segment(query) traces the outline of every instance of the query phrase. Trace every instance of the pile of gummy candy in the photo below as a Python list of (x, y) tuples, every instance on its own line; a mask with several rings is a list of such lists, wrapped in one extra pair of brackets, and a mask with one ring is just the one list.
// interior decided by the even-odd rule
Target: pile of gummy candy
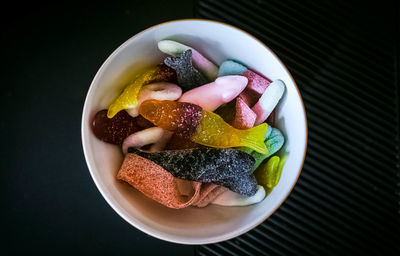
[(98, 111), (93, 120), (92, 128), (96, 137), (105, 142), (122, 146), (124, 159), (116, 178), (131, 185), (148, 197), (168, 207), (178, 209), (190, 206), (203, 207), (212, 204), (227, 206), (242, 206), (254, 204), (263, 200), (279, 182), (285, 159), (274, 155), (283, 145), (284, 137), (278, 129), (272, 127), (274, 119), (274, 110), (285, 90), (285, 84), (280, 80), (272, 81), (252, 71), (238, 61), (226, 60), (219, 67), (192, 48), (172, 40), (163, 40), (158, 43), (158, 49), (169, 55), (163, 63), (147, 69), (136, 77), (111, 104), (107, 110)]

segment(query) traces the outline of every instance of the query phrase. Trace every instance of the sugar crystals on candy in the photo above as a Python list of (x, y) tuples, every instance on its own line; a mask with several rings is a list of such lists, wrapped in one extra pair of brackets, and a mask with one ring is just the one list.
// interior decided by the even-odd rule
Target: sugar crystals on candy
[(130, 109), (136, 107), (138, 103), (138, 95), (142, 87), (143, 86), (149, 84), (163, 81), (168, 82), (176, 82), (176, 75), (174, 71), (170, 68), (163, 64), (160, 64), (147, 70), (139, 75), (134, 81), (125, 87), (123, 91), (109, 106), (107, 115), (110, 119), (120, 111), (126, 109)]
[(92, 128), (93, 132), (97, 138), (105, 142), (114, 144), (118, 145), (122, 145), (125, 138), (139, 130), (140, 130), (135, 121), (135, 118), (131, 117), (127, 112), (123, 111), (120, 112), (111, 119), (107, 117), (107, 110), (102, 110), (97, 112), (92, 122)]
[(216, 65), (206, 58), (199, 52), (193, 48), (178, 42), (170, 40), (162, 40), (158, 42), (158, 48), (163, 52), (173, 56), (176, 56), (190, 49), (192, 52), (192, 59), (197, 68), (207, 77), (209, 81), (214, 81), (218, 74), (218, 68)]
[[(135, 154), (127, 154), (121, 167), (117, 175), (117, 179), (125, 181), (148, 197), (170, 208), (179, 209), (186, 207), (197, 201), (200, 195), (201, 183), (182, 180), (179, 180), (171, 175), (170, 173), (152, 161)], [(191, 188), (191, 192), (189, 196), (184, 194), (180, 191), (181, 183), (186, 183), (185, 186)]]
[(168, 57), (163, 61), (166, 65), (174, 69), (175, 69), (177, 75), (178, 83), (180, 86), (187, 90), (206, 84), (208, 82), (204, 75), (195, 68), (192, 63), (192, 50), (188, 49), (175, 57)]
[(169, 150), (158, 152), (147, 152), (134, 148), (129, 148), (128, 153), (134, 153), (150, 160), (156, 163), (172, 174), (176, 178), (201, 182), (209, 182), (226, 187), (231, 190), (242, 195), (251, 196), (257, 192), (257, 185), (254, 176), (251, 174), (254, 163), (253, 157), (241, 151), (234, 149), (222, 149), (208, 148), (177, 150)]
[(209, 111), (213, 111), (223, 104), (231, 101), (239, 95), (247, 85), (248, 81), (246, 77), (240, 76), (228, 76), (217, 78), (214, 82), (206, 84), (188, 91), (181, 96), (179, 100), (181, 102), (185, 102), (195, 104), (201, 106), (205, 110)]

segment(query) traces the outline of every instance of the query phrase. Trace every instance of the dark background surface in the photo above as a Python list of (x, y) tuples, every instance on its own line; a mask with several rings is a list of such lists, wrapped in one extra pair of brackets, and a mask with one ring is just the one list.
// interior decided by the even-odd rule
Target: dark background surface
[(191, 1), (131, 1), (81, 3), (51, 1), (39, 3), (16, 3), (10, 7), (2, 7), (3, 17), (2, 41), (3, 45), (2, 71), (4, 80), (1, 84), (3, 117), (1, 121), (2, 147), (1, 175), (2, 187), (5, 203), (2, 208), (6, 215), (4, 234), (6, 234), (5, 247), (10, 254), (71, 253), (105, 255), (141, 255), (145, 254), (193, 255), (195, 248), (161, 241), (145, 234), (131, 226), (115, 213), (102, 197), (91, 178), (86, 165), (81, 144), (80, 122), (85, 96), (93, 77), (106, 58), (121, 44), (129, 38), (147, 27), (172, 19), (193, 17), (193, 5)]
[[(166, 254), (179, 255), (342, 254), (346, 253), (394, 255), (399, 252), (399, 185), (398, 112), (399, 94), (398, 35), (398, 5), (383, 1), (367, 4), (360, 1), (323, 1), (317, 5), (311, 1), (230, 1), (131, 1), (87, 3), (62, 2), (14, 3), (1, 9), (2, 62), (1, 107), (3, 113), (0, 125), (2, 138), (1, 153), (1, 183), (4, 244), (2, 250), (12, 254), (79, 254), (152, 255)], [(82, 151), (80, 136), (80, 121), (85, 96), (92, 79), (100, 66), (112, 51), (131, 36), (148, 27), (168, 20), (197, 17), (223, 21), (247, 30), (270, 46), (286, 64), (300, 88), (306, 107), (309, 125), (309, 145), (306, 162), (300, 179), (291, 196), (273, 216), (256, 229), (236, 239), (219, 244), (200, 247), (177, 245), (152, 238), (129, 225), (112, 210), (101, 196), (89, 175)]]

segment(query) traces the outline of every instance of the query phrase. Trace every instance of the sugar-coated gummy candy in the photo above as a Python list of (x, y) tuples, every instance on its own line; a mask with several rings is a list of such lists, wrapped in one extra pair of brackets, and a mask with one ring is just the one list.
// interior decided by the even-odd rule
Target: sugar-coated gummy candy
[(268, 195), (272, 190), (279, 182), (282, 172), (284, 166), (286, 162), (286, 156), (282, 157), (282, 159), (278, 156), (273, 156), (265, 163), (259, 167), (257, 169), (254, 173), (256, 177), (258, 184), (259, 184), (264, 187), (266, 191)]
[(235, 76), (227, 76), (218, 78), (213, 82), (209, 83), (193, 89), (184, 93), (179, 100), (181, 102), (185, 102), (195, 104), (201, 107), (207, 111), (213, 111), (223, 104), (231, 101), (237, 97), (243, 90), (246, 86), (248, 82), (247, 78), (242, 76)]
[(269, 151), (269, 155), (267, 156), (270, 156), (276, 152), (283, 146), (284, 142), (284, 137), (282, 133), (279, 129), (275, 128), (272, 128), (270, 134), (265, 141), (266, 147), (267, 147)]
[(211, 203), (212, 202), (219, 196), (226, 191), (230, 191), (226, 188), (212, 183), (202, 183), (201, 192), (199, 198), (191, 205), (198, 207), (204, 207)]
[(248, 154), (232, 148), (226, 149), (205, 148), (178, 150), (169, 150), (158, 152), (147, 152), (134, 148), (129, 148), (127, 152), (133, 153), (150, 160), (161, 166), (175, 177), (181, 179), (202, 182), (209, 182), (223, 186), (233, 191), (242, 195), (251, 196), (257, 192), (257, 185), (253, 175), (251, 174), (254, 163), (254, 158)]
[(265, 198), (266, 194), (265, 190), (262, 186), (258, 185), (257, 190), (257, 192), (252, 196), (244, 196), (229, 190), (222, 193), (211, 202), (213, 204), (224, 206), (245, 206), (255, 204), (260, 202)]
[(124, 181), (134, 187), (148, 197), (170, 208), (179, 209), (184, 208), (189, 206), (204, 207), (214, 200), (219, 195), (227, 190), (226, 188), (210, 183), (203, 183), (184, 180), (173, 177), (170, 173), (152, 161), (134, 154), (127, 154), (119, 171), (117, 174), (117, 179)]
[(137, 106), (138, 102), (138, 95), (142, 87), (143, 86), (152, 83), (164, 81), (169, 82), (176, 82), (176, 74), (174, 70), (170, 68), (163, 64), (160, 64), (145, 71), (136, 78), (133, 82), (128, 85), (118, 97), (109, 106), (107, 115), (110, 119), (121, 110), (133, 108)]
[(107, 110), (102, 110), (97, 112), (92, 122), (92, 129), (95, 136), (99, 139), (105, 142), (114, 144), (118, 145), (122, 145), (124, 139), (130, 135), (141, 129), (136, 123), (134, 118), (130, 116), (124, 111), (120, 112), (111, 119), (107, 117)]
[[(179, 180), (171, 175), (170, 173), (155, 163), (147, 159), (134, 154), (127, 154), (117, 175), (117, 179), (125, 181), (148, 197), (170, 208), (179, 209), (187, 207), (196, 201), (200, 195), (201, 183), (197, 182), (192, 182), (183, 180)], [(190, 196), (181, 193), (179, 186), (181, 183), (192, 188), (192, 192)]]
[(182, 89), (175, 84), (167, 82), (158, 82), (143, 86), (140, 91), (138, 95), (138, 104), (134, 107), (127, 110), (128, 114), (134, 117), (139, 116), (138, 109), (142, 102), (149, 99), (166, 100), (176, 100), (181, 97), (182, 93)]
[(282, 97), (285, 90), (285, 85), (283, 81), (281, 80), (275, 80), (275, 81), (271, 83), (260, 98), (257, 103), (252, 109), (256, 114), (257, 116), (255, 123), (255, 125), (257, 125), (263, 123), (268, 117), (274, 109)]
[(218, 68), (216, 65), (206, 58), (196, 50), (190, 47), (175, 41), (169, 40), (163, 40), (158, 42), (158, 48), (163, 52), (170, 55), (176, 56), (190, 49), (192, 52), (192, 58), (193, 62), (198, 69), (207, 77), (208, 81), (214, 81), (218, 74)]
[(156, 127), (153, 127), (139, 131), (136, 132), (130, 135), (123, 141), (122, 148), (124, 154), (126, 154), (129, 147), (134, 147), (139, 148), (144, 146), (147, 145), (155, 143), (161, 139), (164, 134), (164, 130), (162, 128)]
[(173, 56), (165, 58), (164, 63), (176, 71), (179, 86), (180, 86), (187, 90), (206, 84), (208, 82), (204, 75), (195, 68), (192, 63), (192, 52), (190, 49), (183, 52), (175, 57)]
[(264, 137), (264, 142), (268, 150), (268, 154), (261, 154), (255, 151), (248, 148), (243, 147), (239, 149), (253, 156), (255, 160), (255, 164), (253, 168), (254, 170), (267, 158), (275, 153), (283, 146), (284, 142), (284, 137), (280, 131), (276, 128), (272, 128), (271, 126), (268, 126), (267, 130)]
[(232, 123), (232, 126), (238, 129), (249, 129), (253, 127), (257, 116), (256, 115), (244, 101), (240, 96), (236, 98), (235, 117)]
[[(179, 101), (186, 102), (198, 105), (204, 109), (209, 111), (213, 111), (222, 104), (226, 102), (229, 102), (233, 99), (244, 89), (247, 84), (247, 78), (239, 76), (228, 76), (224, 78), (219, 78), (214, 82), (193, 89), (185, 93), (180, 97)], [(186, 139), (180, 138), (178, 141), (175, 136), (170, 144), (167, 143), (171, 137), (170, 132), (166, 131), (162, 139), (157, 142), (151, 147), (151, 151), (162, 150), (167, 144), (170, 149), (177, 149), (192, 148), (198, 144)], [(139, 105), (141, 104), (143, 97), (141, 96), (142, 92), (146, 87), (152, 85), (147, 85), (141, 90), (139, 97)], [(160, 98), (152, 97), (153, 99), (164, 100), (175, 100), (172, 98)], [(134, 111), (138, 112), (137, 107)]]
[(271, 80), (260, 75), (251, 70), (248, 70), (241, 75), (247, 77), (249, 82), (247, 86), (241, 94), (241, 96), (249, 107), (253, 107), (257, 102), (261, 96), (265, 91), (268, 87), (271, 82)]
[(215, 113), (203, 110), (201, 107), (194, 104), (182, 102), (169, 101), (147, 100), (140, 105), (139, 113), (157, 126), (170, 131), (174, 131), (179, 136), (190, 139), (194, 142), (202, 145), (219, 148), (226, 148), (243, 146), (248, 147), (262, 154), (267, 154), (268, 152), (263, 140), (267, 127), (265, 123), (247, 130), (240, 130), (233, 127), (228, 124), (219, 116)]
[(240, 75), (248, 70), (245, 66), (235, 61), (231, 60), (226, 60), (220, 65), (218, 75), (219, 77), (231, 75)]

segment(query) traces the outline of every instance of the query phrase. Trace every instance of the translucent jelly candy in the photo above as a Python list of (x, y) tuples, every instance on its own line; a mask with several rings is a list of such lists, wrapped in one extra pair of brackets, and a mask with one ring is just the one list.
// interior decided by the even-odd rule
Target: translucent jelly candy
[(164, 81), (169, 82), (176, 82), (176, 74), (174, 70), (163, 64), (160, 64), (155, 67), (151, 68), (140, 75), (133, 82), (127, 86), (117, 99), (112, 102), (108, 109), (107, 117), (111, 118), (120, 111), (124, 109), (128, 109), (136, 107), (138, 103), (138, 95), (142, 86), (152, 83)]
[(225, 60), (220, 66), (218, 76), (220, 77), (230, 75), (239, 75), (247, 71), (249, 69), (243, 65), (239, 63), (232, 60)]
[(226, 191), (214, 199), (214, 201), (210, 202), (213, 204), (225, 206), (245, 206), (254, 204), (258, 203), (264, 199), (266, 195), (265, 189), (263, 188), (264, 187), (259, 185), (256, 194), (250, 197), (241, 195), (232, 191)]
[(163, 40), (158, 42), (158, 47), (161, 51), (170, 55), (176, 56), (190, 49), (192, 52), (192, 59), (197, 68), (208, 78), (208, 81), (214, 81), (218, 74), (218, 67), (213, 63), (206, 58), (196, 50), (190, 47), (172, 40)]
[(187, 90), (194, 88), (207, 83), (208, 82), (204, 75), (195, 68), (192, 63), (192, 52), (190, 49), (183, 52), (175, 57), (168, 57), (163, 61), (166, 65), (174, 69), (175, 69), (177, 76), (178, 80), (178, 84), (182, 87)]
[(250, 196), (254, 195), (257, 191), (257, 185), (254, 176), (251, 174), (254, 163), (254, 158), (244, 152), (234, 149), (222, 149), (208, 148), (177, 150), (170, 150), (158, 152), (146, 152), (133, 148), (129, 148), (128, 153), (134, 153), (150, 160), (161, 166), (175, 177), (181, 179), (202, 182), (209, 182), (223, 186), (241, 195)]
[(122, 145), (125, 138), (134, 133), (140, 129), (136, 123), (135, 118), (131, 117), (124, 111), (120, 112), (111, 119), (107, 117), (107, 110), (102, 110), (97, 112), (93, 120), (92, 124), (92, 128), (93, 132), (97, 138), (105, 142), (114, 144), (118, 145)]
[(268, 154), (261, 154), (248, 148), (243, 147), (239, 149), (253, 156), (256, 161), (255, 160), (254, 170), (267, 158), (275, 153), (283, 146), (284, 142), (284, 137), (281, 132), (277, 129), (270, 126), (268, 126), (267, 130), (264, 137), (264, 142), (268, 150)]
[(175, 84), (167, 82), (156, 82), (158, 83), (153, 83), (143, 86), (140, 91), (138, 97), (138, 104), (134, 107), (127, 110), (128, 114), (134, 117), (139, 116), (138, 109), (142, 102), (149, 99), (166, 100), (176, 100), (181, 97), (182, 93), (182, 89)]
[(259, 167), (254, 173), (256, 177), (258, 183), (264, 187), (268, 195), (271, 191), (279, 182), (282, 172), (282, 170), (286, 161), (286, 156), (281, 159), (281, 158), (277, 156), (273, 156), (264, 164)]
[(174, 131), (179, 136), (191, 139), (194, 142), (202, 145), (219, 148), (226, 148), (242, 146), (251, 148), (262, 154), (269, 154), (264, 142), (264, 137), (267, 127), (265, 123), (253, 128), (246, 130), (241, 130), (234, 128), (225, 122), (221, 117), (214, 113), (202, 110), (202, 108), (196, 105), (188, 103), (169, 101), (147, 100), (140, 105), (139, 112), (142, 116), (152, 122), (157, 126), (170, 131)]

